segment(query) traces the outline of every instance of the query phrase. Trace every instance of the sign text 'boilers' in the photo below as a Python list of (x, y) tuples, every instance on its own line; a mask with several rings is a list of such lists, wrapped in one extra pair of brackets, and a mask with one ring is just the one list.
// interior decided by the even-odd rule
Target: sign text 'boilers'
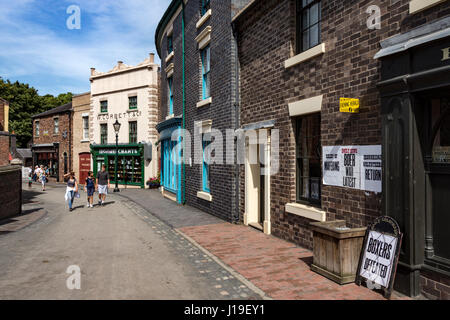
[(138, 110), (134, 111), (130, 111), (118, 113), (111, 113), (107, 114), (105, 113), (101, 113), (97, 115), (97, 120), (102, 121), (110, 120), (123, 119), (130, 119), (140, 117), (142, 114), (142, 112)]

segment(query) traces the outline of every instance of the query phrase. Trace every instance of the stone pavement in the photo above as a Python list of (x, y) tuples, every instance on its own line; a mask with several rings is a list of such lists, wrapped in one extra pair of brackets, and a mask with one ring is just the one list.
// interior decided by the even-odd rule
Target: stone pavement
[[(231, 224), (189, 206), (181, 206), (169, 200), (163, 198), (158, 190), (126, 190), (119, 195), (134, 201), (147, 211), (165, 222), (209, 252), (215, 257), (244, 277), (265, 293), (269, 298), (284, 300), (298, 299), (313, 300), (384, 300), (383, 296), (379, 293), (354, 284), (340, 285), (310, 270), (310, 265), (312, 261), (312, 252), (288, 242), (262, 233), (252, 228), (241, 225)], [(391, 299), (408, 299), (395, 291)]]

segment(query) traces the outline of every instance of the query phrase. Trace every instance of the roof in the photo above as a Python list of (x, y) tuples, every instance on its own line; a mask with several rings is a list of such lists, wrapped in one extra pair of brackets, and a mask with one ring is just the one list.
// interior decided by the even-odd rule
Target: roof
[(38, 118), (48, 116), (50, 115), (64, 113), (72, 110), (72, 102), (65, 104), (54, 108), (39, 114), (33, 115), (32, 118)]
[(8, 104), (10, 103), (6, 100), (0, 97), (0, 100), (7, 104)]
[(21, 158), (25, 159), (26, 158), (32, 158), (32, 154), (31, 149), (18, 149), (20, 148), (16, 149), (17, 153), (19, 154)]

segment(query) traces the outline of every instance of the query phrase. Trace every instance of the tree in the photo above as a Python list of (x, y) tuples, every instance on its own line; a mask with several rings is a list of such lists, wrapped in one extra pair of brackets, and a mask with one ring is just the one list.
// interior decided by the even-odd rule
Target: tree
[(17, 136), (17, 143), (18, 147), (26, 147), (32, 138), (32, 116), (64, 104), (71, 102), (72, 98), (72, 93), (69, 92), (60, 94), (56, 97), (49, 94), (42, 96), (39, 95), (37, 90), (25, 83), (21, 83), (17, 81), (13, 83), (8, 80), (4, 81), (0, 76), (0, 97), (10, 102), (9, 120), (10, 132), (14, 131)]

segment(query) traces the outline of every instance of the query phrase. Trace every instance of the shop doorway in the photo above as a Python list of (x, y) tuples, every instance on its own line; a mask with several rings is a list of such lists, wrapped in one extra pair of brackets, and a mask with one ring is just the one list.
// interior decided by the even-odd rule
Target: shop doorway
[(91, 171), (91, 157), (90, 153), (83, 153), (79, 154), (79, 179), (80, 183), (84, 183), (88, 176), (88, 172)]
[(245, 180), (245, 203), (244, 224), (255, 228), (262, 231), (267, 234), (270, 234), (270, 176), (269, 172), (270, 164), (270, 131), (264, 129), (264, 135), (262, 130), (258, 130), (258, 136), (262, 135), (263, 143), (256, 136), (256, 139), (246, 138)]

